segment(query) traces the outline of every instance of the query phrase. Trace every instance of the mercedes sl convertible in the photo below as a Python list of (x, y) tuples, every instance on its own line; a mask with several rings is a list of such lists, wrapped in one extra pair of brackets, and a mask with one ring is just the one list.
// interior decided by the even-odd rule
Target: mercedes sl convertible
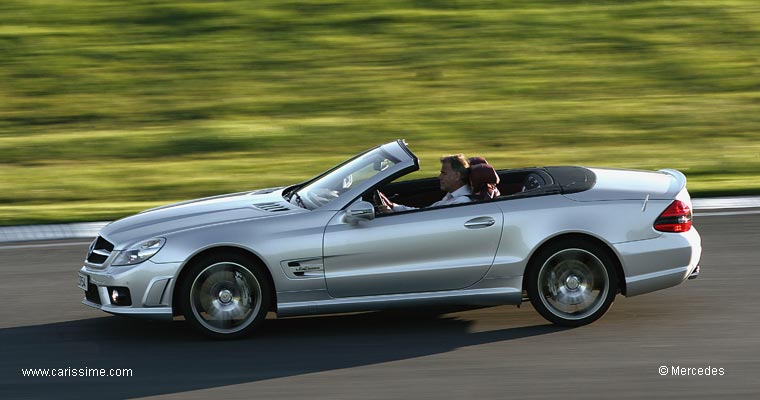
[[(699, 275), (701, 238), (692, 224), (691, 202), (684, 175), (677, 170), (641, 171), (563, 166), (496, 170), (484, 160), (472, 163), (470, 177), (473, 193), (487, 193), (462, 204), (429, 207), (444, 196), (437, 178), (399, 179), (419, 168), (419, 161), (402, 139), (370, 149), (305, 182), (289, 186), (217, 196), (151, 209), (106, 225), (92, 243), (78, 277), (78, 285), (84, 292), (84, 304), (112, 314), (167, 319), (183, 317), (192, 327), (213, 338), (237, 338), (256, 331), (270, 311), (280, 317), (317, 314), (442, 306), (482, 307), (529, 302), (547, 321), (564, 326), (580, 326), (593, 322), (607, 312), (617, 295), (634, 296), (678, 285)], [(379, 213), (378, 197), (416, 208), (405, 212)]]

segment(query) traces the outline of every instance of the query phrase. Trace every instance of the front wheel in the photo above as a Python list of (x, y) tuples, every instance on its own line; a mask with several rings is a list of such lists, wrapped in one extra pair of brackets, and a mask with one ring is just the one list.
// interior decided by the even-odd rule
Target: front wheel
[(575, 239), (552, 244), (540, 251), (530, 263), (528, 272), (527, 289), (530, 300), (535, 309), (545, 318), (554, 324), (573, 327), (585, 325), (595, 321), (605, 314), (612, 304), (618, 290), (618, 279), (613, 260), (605, 250), (592, 243)]
[(269, 282), (259, 266), (246, 258), (233, 255), (216, 255), (202, 259), (190, 266), (180, 288), (181, 301), (183, 314), (192, 327), (209, 337), (217, 339), (233, 339), (247, 335), (262, 323), (270, 307), (271, 288)]

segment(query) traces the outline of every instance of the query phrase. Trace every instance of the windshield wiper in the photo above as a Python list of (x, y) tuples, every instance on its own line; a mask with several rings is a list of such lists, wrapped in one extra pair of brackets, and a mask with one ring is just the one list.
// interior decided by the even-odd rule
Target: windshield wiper
[(301, 185), (294, 185), (284, 190), (282, 194), (284, 198), (286, 198), (288, 202), (290, 202), (296, 193), (301, 187)]

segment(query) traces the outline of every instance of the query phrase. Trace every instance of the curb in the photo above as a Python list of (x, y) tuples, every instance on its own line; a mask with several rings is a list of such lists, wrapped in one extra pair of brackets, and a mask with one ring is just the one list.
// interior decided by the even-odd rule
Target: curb
[[(32, 225), (4, 227), (0, 227), (0, 243), (11, 242), (23, 242), (34, 241), (94, 238), (103, 227), (111, 221), (95, 222), (64, 224)], [(743, 197), (707, 198), (691, 200), (695, 211), (706, 210), (732, 210), (752, 208), (760, 208), (760, 197)], [(701, 215), (721, 215), (714, 213), (705, 213)], [(698, 217), (701, 213), (695, 213)], [(734, 213), (725, 213), (729, 215)]]

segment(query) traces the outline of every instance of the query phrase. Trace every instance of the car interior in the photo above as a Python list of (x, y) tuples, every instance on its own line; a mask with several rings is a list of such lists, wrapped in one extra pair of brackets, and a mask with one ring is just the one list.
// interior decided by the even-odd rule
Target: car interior
[[(471, 180), (474, 187), (481, 187), (485, 184), (493, 185), (494, 189), (474, 196), (473, 202), (500, 200), (514, 198), (530, 197), (550, 193), (556, 193), (556, 187), (550, 174), (542, 168), (531, 168), (511, 170), (496, 170), (486, 163), (472, 165), (474, 173)], [(397, 181), (378, 188), (392, 202), (418, 208), (422, 208), (441, 200), (445, 194), (439, 187), (439, 178), (426, 178), (422, 179), (403, 181)], [(372, 192), (363, 200), (372, 202)], [(477, 188), (474, 192), (478, 192)]]

